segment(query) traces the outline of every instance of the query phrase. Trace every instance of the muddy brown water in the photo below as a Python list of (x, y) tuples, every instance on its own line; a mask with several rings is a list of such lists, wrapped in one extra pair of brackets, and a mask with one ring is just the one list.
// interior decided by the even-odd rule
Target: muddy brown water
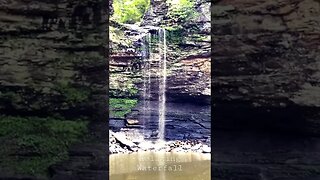
[(116, 154), (110, 155), (109, 161), (110, 169), (109, 167), (110, 172), (109, 176), (111, 180), (210, 180), (211, 169), (210, 164), (210, 154), (190, 153), (177, 153), (169, 152), (171, 153), (161, 152), (137, 152), (139, 153), (125, 154)]

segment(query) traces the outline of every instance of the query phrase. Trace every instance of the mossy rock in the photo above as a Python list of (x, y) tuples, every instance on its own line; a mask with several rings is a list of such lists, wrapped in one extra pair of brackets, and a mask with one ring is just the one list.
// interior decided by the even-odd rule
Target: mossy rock
[(83, 87), (76, 87), (68, 83), (64, 82), (62, 83), (58, 83), (55, 89), (61, 96), (63, 96), (66, 103), (71, 106), (75, 106), (76, 104), (83, 103), (87, 102), (89, 99), (90, 93), (89, 89), (87, 89)]
[(138, 101), (137, 99), (119, 98), (110, 98), (109, 101), (109, 107), (110, 117), (119, 118), (125, 118), (125, 115), (131, 112), (132, 109), (136, 106)]
[(1, 152), (0, 163), (1, 169), (8, 169), (14, 174), (30, 175), (40, 177), (47, 177), (47, 170), (49, 166), (56, 163), (68, 159), (68, 149), (70, 145), (83, 139), (88, 130), (87, 127), (88, 123), (87, 121), (79, 120), (74, 121), (49, 117), (45, 118), (33, 117), (24, 117), (0, 116), (0, 139), (5, 142), (0, 144), (0, 154)]

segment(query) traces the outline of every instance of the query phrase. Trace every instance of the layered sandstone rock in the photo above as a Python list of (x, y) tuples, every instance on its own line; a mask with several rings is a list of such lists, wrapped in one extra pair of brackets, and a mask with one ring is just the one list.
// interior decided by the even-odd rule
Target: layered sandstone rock
[(78, 117), (82, 115), (87, 115), (91, 116), (105, 113), (106, 87), (106, 62), (105, 58), (106, 30), (106, 2), (96, 0), (76, 1), (23, 1), (9, 0), (11, 1), (0, 1), (0, 44), (1, 48), (0, 53), (0, 109), (1, 113), (11, 114), (52, 115), (58, 113), (67, 117)]
[(213, 76), (213, 93), (216, 119), (215, 123), (216, 127), (227, 128), (241, 127), (246, 128), (251, 126), (255, 128), (260, 127), (264, 129), (269, 127), (273, 129), (295, 131), (319, 134), (320, 130), (319, 111), (320, 100), (319, 91), (320, 86), (319, 75), (320, 43), (319, 39), (320, 31), (319, 25), (320, 5), (319, 1), (311, 0), (284, 0), (278, 1), (274, 0), (268, 1), (264, 0), (258, 1), (251, 0), (241, 1), (227, 1), (221, 0), (214, 3), (212, 8)]
[[(198, 0), (195, 4), (194, 10), (197, 15), (189, 20), (180, 23), (174, 22), (168, 17), (168, 6), (164, 0), (152, 1), (151, 6), (140, 25), (140, 27), (158, 27), (162, 26), (167, 29), (167, 62), (168, 66), (167, 89), (167, 101), (174, 102), (192, 102), (210, 104), (211, 94), (211, 65), (210, 16), (210, 1)], [(111, 63), (110, 70), (111, 74), (110, 79), (110, 87), (113, 92), (120, 91), (120, 85), (125, 83), (128, 89), (134, 87), (137, 89), (142, 89), (142, 79), (139, 69), (136, 70), (130, 67), (135, 58), (125, 53), (118, 52), (125, 52), (129, 49), (135, 48), (135, 46), (142, 37), (142, 33), (138, 31), (138, 26), (130, 25), (121, 25), (111, 22), (112, 29), (111, 34), (115, 38), (111, 39), (110, 45), (111, 49), (111, 55), (122, 57), (118, 58), (111, 58)], [(159, 70), (155, 67), (152, 71), (152, 97), (156, 99), (158, 91), (157, 78), (157, 74)], [(178, 25), (182, 27), (173, 30), (169, 29)], [(121, 93), (120, 97), (127, 93)], [(135, 54), (139, 54), (138, 50)]]

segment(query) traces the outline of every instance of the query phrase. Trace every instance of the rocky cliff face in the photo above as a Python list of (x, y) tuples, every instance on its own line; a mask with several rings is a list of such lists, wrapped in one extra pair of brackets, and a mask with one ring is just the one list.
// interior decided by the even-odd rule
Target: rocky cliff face
[[(112, 112), (108, 123), (111, 130), (118, 131), (122, 128), (123, 131), (130, 131), (136, 127), (138, 132), (144, 127), (144, 135), (146, 139), (156, 138), (158, 133), (159, 105), (159, 73), (161, 70), (159, 67), (159, 59), (163, 57), (162, 50), (158, 47), (163, 47), (162, 36), (159, 36), (159, 26), (166, 30), (166, 57), (167, 61), (166, 102), (166, 118), (168, 121), (166, 125), (166, 140), (176, 140), (197, 139), (210, 142), (210, 127), (211, 73), (210, 8), (210, 1), (198, 0), (191, 9), (196, 15), (186, 19), (181, 18), (181, 21), (177, 22), (173, 18), (169, 16), (169, 6), (165, 0), (159, 1), (151, 1), (151, 6), (145, 15), (140, 25), (119, 24), (115, 22), (111, 21), (110, 34), (111, 59), (109, 68), (110, 72), (110, 96), (114, 98), (138, 98), (138, 104), (131, 111), (120, 118), (114, 116)], [(150, 35), (150, 41), (145, 43), (149, 49), (146, 54), (150, 54), (150, 67), (146, 67), (148, 72), (144, 71), (143, 68), (136, 68), (135, 63), (144, 61), (142, 54), (144, 38), (142, 38), (147, 28)], [(143, 84), (147, 81), (143, 78), (144, 73), (148, 75), (150, 71), (150, 85)], [(111, 107), (111, 111), (119, 111), (126, 106), (122, 104), (118, 106)], [(144, 97), (146, 101), (151, 100), (145, 108)], [(151, 96), (146, 95), (149, 91)]]
[[(273, 125), (280, 128), (288, 128), (288, 122), (295, 129), (303, 129), (310, 132), (318, 132), (319, 102), (319, 37), (319, 1), (314, 0), (276, 1), (227, 1), (222, 0), (213, 2), (212, 12), (213, 72), (213, 93), (216, 110), (217, 127), (228, 127), (236, 119), (240, 117), (239, 126), (257, 122), (262, 125)], [(42, 112), (49, 113), (60, 112), (66, 114), (85, 114), (93, 110), (102, 109), (102, 96), (105, 96), (104, 70), (105, 66), (103, 45), (107, 36), (102, 33), (107, 27), (103, 26), (106, 16), (106, 12), (103, 8), (108, 3), (100, 1), (57, 1), (48, 2), (8, 1), (1, 1), (1, 15), (0, 22), (1, 44), (0, 61), (1, 111), (7, 113), (17, 110), (22, 113), (32, 114)], [(199, 91), (189, 84), (177, 90), (169, 86), (169, 93), (186, 92), (185, 94), (208, 94), (208, 87)], [(186, 47), (184, 52), (191, 52), (187, 48), (198, 47), (197, 43), (185, 41), (181, 45)], [(208, 64), (208, 57), (193, 57), (199, 62), (204, 58)], [(199, 3), (199, 10), (208, 7)], [(208, 20), (199, 19), (198, 24), (204, 21), (208, 24)], [(293, 117), (300, 119), (294, 122), (290, 121)], [(181, 74), (181, 78), (185, 80), (188, 76)], [(180, 62), (189, 63), (187, 55), (185, 60)], [(207, 35), (205, 29), (201, 35)], [(258, 115), (262, 120), (256, 121)], [(202, 52), (203, 56), (209, 52)], [(202, 83), (203, 79), (196, 81)], [(231, 116), (230, 111), (235, 112)], [(279, 120), (279, 114), (283, 115)]]
[[(183, 22), (172, 22), (172, 19), (168, 18), (168, 6), (165, 0), (159, 1), (152, 1), (149, 9), (145, 15), (140, 27), (148, 26), (163, 27), (167, 30), (167, 60), (168, 64), (167, 93), (168, 101), (175, 102), (187, 102), (187, 101), (210, 104), (211, 95), (210, 91), (211, 87), (211, 59), (210, 55), (211, 51), (210, 36), (210, 1), (198, 0), (192, 10), (198, 15)], [(128, 88), (134, 87), (138, 89), (141, 85), (141, 79), (139, 79), (139, 69), (132, 73), (131, 63), (133, 58), (122, 53), (118, 53), (134, 48), (139, 35), (134, 26), (125, 27), (112, 23), (114, 30), (110, 31), (119, 39), (114, 38), (110, 44), (112, 53), (116, 58), (111, 58), (110, 72), (115, 73), (110, 75), (110, 86), (111, 92), (118, 92), (123, 89), (129, 89), (118, 86), (125, 83)], [(111, 95), (119, 96), (123, 97), (123, 94), (129, 95), (127, 91), (124, 93), (112, 93)], [(125, 31), (117, 32), (121, 27)], [(182, 27), (170, 29), (178, 25)], [(119, 73), (121, 77), (115, 74)]]
[(234, 0), (230, 1), (220, 0), (213, 3), (212, 11), (213, 73), (213, 98), (215, 120), (215, 128), (231, 128), (236, 127), (247, 128), (251, 126), (255, 128), (267, 128), (312, 133), (320, 134), (320, 108), (320, 98), (319, 94), (320, 86), (319, 75), (320, 59), (319, 44), (320, 2), (315, 0), (283, 0), (279, 1), (273, 0), (266, 0), (256, 1), (252, 0), (242, 1)]
[[(168, 45), (168, 60), (172, 62), (171, 67), (171, 73), (168, 78), (168, 88), (167, 92), (169, 99), (175, 101), (199, 103), (210, 104), (211, 102), (211, 36), (210, 38), (211, 30), (210, 1), (198, 0), (194, 6), (196, 14), (195, 17), (181, 24), (183, 30), (177, 35), (181, 38), (177, 43), (175, 40), (171, 40), (175, 35), (175, 31), (169, 31), (169, 42), (173, 43)], [(176, 24), (168, 22), (167, 26), (173, 26)], [(164, 20), (162, 24), (166, 24), (168, 20)]]
[(106, 65), (104, 45), (107, 37), (106, 31), (107, 5), (106, 1), (97, 0), (73, 1), (62, 1), (58, 0), (50, 1), (23, 1), (11, 0), (0, 2), (0, 78), (0, 109), (1, 113), (11, 114), (52, 115), (58, 113), (64, 116), (77, 117), (81, 115), (90, 115), (104, 113), (106, 96)]
[[(319, 25), (320, 5), (319, 1), (313, 0), (217, 0), (213, 2), (212, 13), (212, 45), (213, 57), (212, 61), (213, 75), (213, 125), (214, 143), (213, 178), (224, 180), (231, 179), (268, 179), (272, 180), (281, 179), (319, 179), (319, 166), (311, 161), (319, 158), (319, 138), (314, 138), (297, 135), (301, 133), (320, 135), (320, 120), (319, 75), (320, 45), (319, 38), (320, 32)], [(229, 129), (245, 130), (243, 132), (235, 131)], [(255, 130), (249, 133), (248, 130)]]

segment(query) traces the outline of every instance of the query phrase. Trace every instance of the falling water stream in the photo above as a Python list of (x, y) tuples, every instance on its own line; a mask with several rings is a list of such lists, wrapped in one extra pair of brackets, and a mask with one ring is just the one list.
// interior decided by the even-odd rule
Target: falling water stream
[[(149, 108), (150, 103), (148, 103), (149, 101), (150, 87), (149, 80), (147, 80), (147, 79), (150, 74), (149, 61), (150, 58), (148, 57), (149, 55), (149, 49), (147, 45), (148, 41), (148, 36), (150, 35), (148, 35), (143, 38), (142, 50), (142, 54), (143, 68), (142, 74), (143, 72), (143, 127), (145, 127), (149, 120), (150, 118), (147, 114), (150, 107)], [(143, 134), (145, 134), (145, 128), (143, 130)], [(149, 75), (147, 75), (148, 73)]]
[(143, 103), (143, 115), (142, 117), (144, 130), (143, 131), (144, 135), (146, 130), (145, 128), (150, 121), (151, 117), (150, 107), (151, 93), (151, 76), (153, 68), (152, 65), (153, 62), (157, 62), (157, 68), (155, 74), (157, 74), (158, 82), (158, 106), (159, 104), (158, 111), (158, 138), (161, 142), (165, 140), (165, 127), (166, 105), (166, 96), (165, 91), (166, 93), (167, 65), (167, 55), (166, 32), (163, 28), (159, 28), (156, 32), (155, 37), (158, 38), (158, 43), (154, 47), (158, 49), (153, 52), (151, 33), (147, 32), (143, 39), (142, 50), (141, 55), (142, 53), (143, 67), (142, 71), (143, 77), (143, 95), (142, 99)]
[(159, 86), (159, 140), (164, 140), (165, 138), (165, 126), (166, 106), (166, 93), (165, 95), (166, 89), (166, 78), (167, 74), (166, 73), (167, 69), (166, 64), (166, 31), (160, 27), (159, 32), (160, 59), (159, 64), (160, 62), (159, 69), (160, 74), (159, 77), (159, 81), (160, 79)]
[(151, 106), (150, 102), (151, 98), (151, 59), (152, 61), (151, 52), (151, 35), (149, 32), (147, 36), (148, 48), (148, 57), (149, 57), (147, 66), (148, 72), (148, 91), (147, 96), (148, 100), (147, 102), (148, 112), (147, 116), (150, 120), (151, 116), (150, 107)]

